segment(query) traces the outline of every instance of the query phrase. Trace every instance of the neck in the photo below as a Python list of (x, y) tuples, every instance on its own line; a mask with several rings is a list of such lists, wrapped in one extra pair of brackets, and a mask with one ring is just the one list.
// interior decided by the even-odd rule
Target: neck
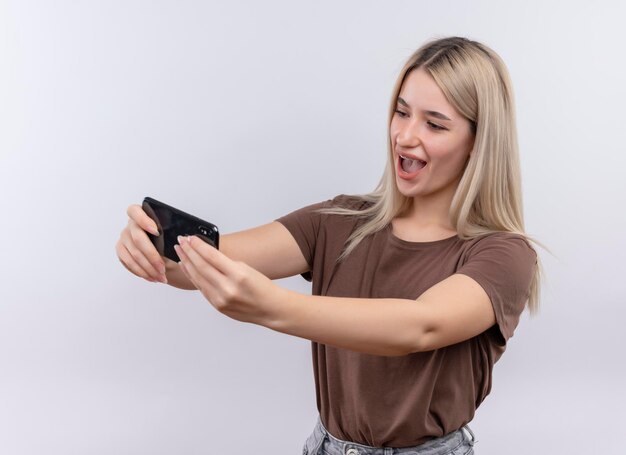
[(450, 191), (424, 196), (414, 196), (411, 205), (401, 217), (413, 227), (420, 229), (451, 231), (456, 231), (452, 224), (449, 215), (449, 211), (454, 191)]

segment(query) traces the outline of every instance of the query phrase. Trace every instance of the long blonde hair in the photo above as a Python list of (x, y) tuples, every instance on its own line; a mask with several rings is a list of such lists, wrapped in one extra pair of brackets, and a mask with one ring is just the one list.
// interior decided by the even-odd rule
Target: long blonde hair
[[(388, 157), (383, 176), (374, 191), (356, 196), (371, 203), (366, 209), (358, 210), (341, 207), (320, 208), (320, 213), (357, 216), (366, 220), (348, 237), (338, 261), (342, 261), (365, 237), (384, 228), (398, 215), (404, 212), (411, 204), (411, 199), (399, 192), (395, 182), (394, 159), (389, 129), (402, 85), (409, 72), (421, 68), (431, 75), (448, 100), (469, 121), (474, 136), (474, 147), (452, 200), (449, 213), (451, 221), (460, 239), (467, 240), (495, 232), (509, 232), (521, 235), (528, 241), (546, 247), (525, 233), (524, 227), (521, 180), (513, 90), (508, 71), (500, 56), (484, 44), (461, 37), (448, 37), (427, 42), (411, 55), (400, 72), (392, 92), (388, 121)], [(538, 255), (537, 264), (532, 281), (527, 305), (531, 315), (535, 315), (539, 308), (540, 286), (543, 269)]]

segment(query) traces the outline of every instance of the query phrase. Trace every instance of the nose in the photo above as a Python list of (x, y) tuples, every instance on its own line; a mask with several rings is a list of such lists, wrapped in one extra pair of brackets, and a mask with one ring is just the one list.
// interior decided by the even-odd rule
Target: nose
[(415, 148), (421, 144), (421, 140), (417, 125), (412, 122), (408, 122), (400, 128), (397, 132), (396, 140), (396, 144), (401, 147), (411, 148)]

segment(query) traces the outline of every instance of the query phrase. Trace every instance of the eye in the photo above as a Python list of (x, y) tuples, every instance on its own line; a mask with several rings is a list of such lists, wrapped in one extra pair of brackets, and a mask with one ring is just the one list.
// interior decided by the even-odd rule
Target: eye
[(440, 126), (429, 121), (430, 122), (427, 122), (431, 127), (432, 128), (436, 130), (445, 130), (446, 128)]
[(395, 114), (396, 112), (399, 116), (400, 114), (400, 117), (405, 117), (407, 114), (399, 110), (395, 110)]

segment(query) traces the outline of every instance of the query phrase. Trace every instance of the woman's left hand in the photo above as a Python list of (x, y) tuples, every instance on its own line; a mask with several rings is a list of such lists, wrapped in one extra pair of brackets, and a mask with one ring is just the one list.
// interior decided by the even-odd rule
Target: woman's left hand
[(180, 260), (179, 266), (190, 280), (210, 303), (220, 312), (236, 320), (263, 325), (267, 325), (275, 318), (280, 296), (283, 289), (276, 285), (267, 277), (245, 263), (232, 260), (217, 249), (195, 236), (178, 236), (179, 245), (174, 246)]

